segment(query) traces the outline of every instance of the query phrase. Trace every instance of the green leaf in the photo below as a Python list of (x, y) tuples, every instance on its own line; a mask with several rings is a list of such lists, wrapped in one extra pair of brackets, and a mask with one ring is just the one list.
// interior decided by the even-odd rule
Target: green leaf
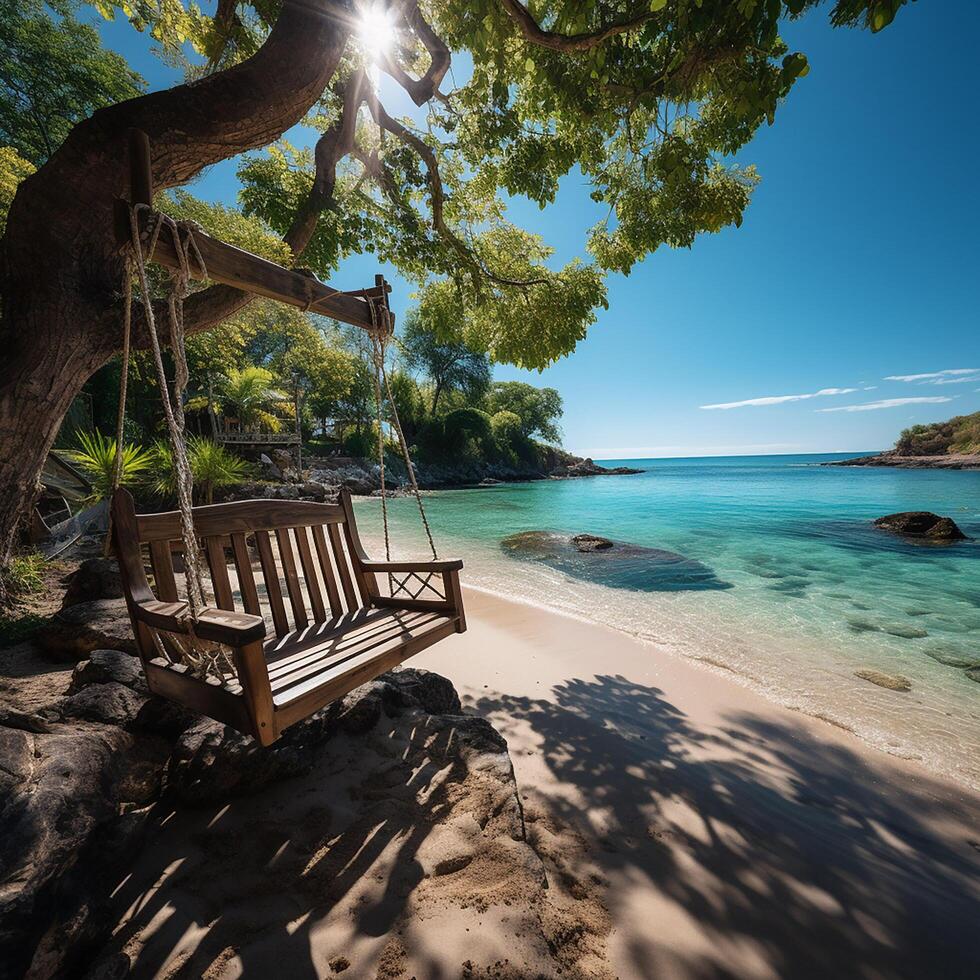
[(650, 8), (651, 12), (657, 12), (664, 9), (667, 3), (667, 0), (651, 0), (650, 4)]

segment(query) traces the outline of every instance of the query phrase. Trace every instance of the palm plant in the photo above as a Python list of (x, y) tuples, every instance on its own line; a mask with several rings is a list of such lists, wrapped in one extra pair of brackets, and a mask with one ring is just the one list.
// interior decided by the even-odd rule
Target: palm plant
[[(187, 442), (187, 454), (199, 502), (213, 503), (214, 489), (239, 482), (249, 475), (250, 469), (248, 462), (209, 439), (191, 435)], [(155, 443), (150, 452), (150, 487), (158, 496), (171, 497), (176, 494), (176, 476), (171, 449), (167, 443), (160, 441)]]
[(231, 369), (219, 384), (219, 396), (224, 416), (236, 417), (244, 430), (263, 430), (277, 433), (282, 427), (282, 419), (273, 414), (272, 408), (287, 412), (290, 404), (287, 395), (274, 387), (274, 378), (271, 372), (264, 368), (255, 366), (248, 366), (242, 369)]
[[(103, 435), (99, 430), (88, 432), (82, 431), (77, 433), (78, 448), (68, 452), (69, 458), (88, 476), (93, 488), (89, 500), (94, 503), (108, 497), (112, 488), (112, 478), (116, 452), (116, 440)], [(135, 483), (151, 464), (150, 454), (140, 447), (127, 442), (122, 450), (121, 486)]]

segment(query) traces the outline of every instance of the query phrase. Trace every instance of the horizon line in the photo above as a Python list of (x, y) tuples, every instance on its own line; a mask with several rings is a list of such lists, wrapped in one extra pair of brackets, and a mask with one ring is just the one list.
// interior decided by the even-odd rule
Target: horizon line
[(872, 455), (885, 451), (884, 449), (861, 449), (808, 450), (800, 449), (776, 451), (776, 446), (766, 452), (765, 447), (760, 446), (751, 448), (745, 446), (745, 451), (703, 449), (670, 451), (670, 447), (639, 447), (615, 449), (605, 449), (586, 452), (567, 450), (578, 456), (595, 460), (687, 459), (738, 457), (818, 455), (838, 455), (843, 454)]

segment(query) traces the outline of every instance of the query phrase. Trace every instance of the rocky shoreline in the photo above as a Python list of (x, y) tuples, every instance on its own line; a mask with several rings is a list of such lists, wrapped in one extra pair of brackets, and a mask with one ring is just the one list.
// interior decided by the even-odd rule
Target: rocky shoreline
[[(380, 494), (380, 467), (375, 463), (362, 457), (305, 458), (302, 473), (286, 465), (268, 466), (264, 475), (269, 479), (251, 481), (220, 489), (215, 496), (216, 501), (258, 498), (333, 501), (342, 486), (355, 495), (367, 496)], [(602, 467), (593, 461), (555, 450), (554, 456), (544, 468), (513, 466), (495, 463), (417, 464), (415, 468), (417, 482), (422, 490), (467, 489), (506, 483), (639, 474), (644, 470), (627, 467)], [(408, 491), (409, 483), (404, 465), (386, 460), (386, 489), (390, 494), (399, 495)]]
[(965, 470), (980, 469), (980, 454), (953, 454), (922, 456), (904, 455), (892, 449), (878, 454), (850, 459), (827, 462), (820, 465), (827, 466), (894, 467), (900, 468)]
[[(486, 719), (465, 712), (452, 682), (433, 672), (405, 666), (385, 674), (299, 723), (269, 748), (150, 693), (133, 646), (114, 561), (92, 557), (67, 577), (63, 608), (34, 640), (0, 650), (0, 977), (167, 975), (186, 952), (156, 941), (152, 916), (130, 918), (129, 881), (147, 876), (150, 883), (176, 860), (181, 872), (169, 885), (188, 901), (214, 905), (222, 942), (237, 947), (251, 939), (257, 907), (264, 931), (283, 930), (308, 911), (330, 911), (334, 922), (351, 922), (369, 900), (388, 915), (392, 943), (411, 924), (438, 912), (463, 918), (482, 915), (482, 902), (504, 904), (526, 937), (513, 950), (520, 956), (543, 950), (549, 973), (575, 972), (604, 947), (605, 912), (591, 894), (568, 897), (545, 850), (531, 841), (506, 741)], [(337, 886), (354, 855), (369, 845), (375, 861), (348, 894)], [(348, 945), (338, 944), (329, 969), (368, 975)], [(185, 967), (189, 975), (205, 975), (215, 953), (206, 937)], [(381, 839), (392, 842), (388, 861), (381, 858)], [(288, 897), (270, 900), (270, 890)]]

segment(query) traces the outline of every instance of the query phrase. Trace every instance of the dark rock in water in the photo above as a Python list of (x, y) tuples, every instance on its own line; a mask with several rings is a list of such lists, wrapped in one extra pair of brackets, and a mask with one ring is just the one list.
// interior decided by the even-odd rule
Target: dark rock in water
[(86, 658), (96, 649), (113, 649), (136, 653), (136, 644), (125, 600), (121, 599), (103, 599), (84, 602), (62, 609), (37, 633), (37, 640), (42, 648), (52, 659), (62, 662), (74, 662)]
[(898, 692), (909, 692), (912, 686), (908, 678), (901, 675), (892, 675), (880, 671), (868, 669), (855, 671), (855, 676), (881, 687)]
[(118, 564), (114, 559), (100, 558), (90, 558), (85, 560), (65, 580), (67, 587), (62, 604), (63, 608), (75, 605), (79, 603), (102, 599), (118, 599), (124, 596)]
[(973, 654), (960, 650), (954, 647), (938, 647), (925, 651), (929, 657), (946, 666), (964, 669), (973, 669), (980, 668), (980, 652)]
[(628, 467), (604, 467), (597, 464), (590, 458), (585, 458), (570, 463), (566, 466), (561, 466), (554, 469), (551, 475), (557, 477), (576, 477), (610, 475), (632, 475), (642, 473), (644, 470)]
[(696, 590), (712, 590), (732, 588), (731, 584), (720, 580), (711, 568), (698, 561), (673, 552), (622, 542), (613, 542), (612, 546), (598, 550), (581, 551), (573, 538), (567, 535), (546, 531), (529, 531), (515, 534), (503, 539), (501, 545), (504, 552), (514, 557), (538, 561), (574, 577), (612, 587), (646, 592)]
[(975, 668), (970, 668), (965, 671), (966, 676), (971, 680), (980, 683), (980, 666)]
[(584, 533), (573, 536), (572, 540), (580, 552), (592, 552), (610, 549), (614, 546), (614, 542), (609, 539), (600, 536)]
[(916, 627), (903, 624), (890, 624), (883, 627), (883, 631), (894, 636), (911, 639), (923, 638), (929, 635), (926, 630)]
[(899, 534), (939, 541), (969, 540), (951, 518), (939, 516), (930, 512), (900, 512), (879, 518), (874, 521), (874, 526)]

